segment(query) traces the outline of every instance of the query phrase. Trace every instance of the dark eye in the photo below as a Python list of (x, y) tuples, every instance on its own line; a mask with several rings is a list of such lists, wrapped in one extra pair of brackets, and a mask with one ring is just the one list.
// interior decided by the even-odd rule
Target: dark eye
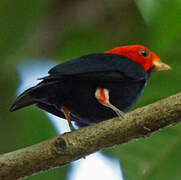
[(150, 54), (145, 50), (141, 50), (139, 53), (144, 57), (149, 57)]

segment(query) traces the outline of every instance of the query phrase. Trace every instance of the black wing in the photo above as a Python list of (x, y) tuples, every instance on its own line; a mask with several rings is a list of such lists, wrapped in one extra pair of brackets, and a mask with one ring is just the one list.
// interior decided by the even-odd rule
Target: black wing
[(117, 55), (113, 54), (107, 54), (101, 53), (99, 54), (92, 54), (83, 56), (76, 59), (71, 60), (65, 63), (58, 65), (54, 67), (49, 71), (50, 77), (60, 77), (63, 75), (79, 75), (83, 76), (90, 75), (91, 73), (92, 78), (95, 77), (103, 75), (113, 78), (115, 77), (121, 79), (125, 78), (125, 77), (137, 80), (147, 79), (147, 74), (142, 67), (138, 64), (122, 56)]

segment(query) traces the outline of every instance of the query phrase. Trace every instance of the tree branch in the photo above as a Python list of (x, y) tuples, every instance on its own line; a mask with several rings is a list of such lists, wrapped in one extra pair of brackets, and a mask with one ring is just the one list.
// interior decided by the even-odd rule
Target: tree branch
[(21, 177), (30, 176), (35, 173), (59, 166), (64, 165), (97, 151), (98, 151), (120, 144), (125, 143), (136, 138), (144, 137), (148, 136), (152, 133), (160, 129), (177, 123), (181, 121), (181, 93), (175, 95), (138, 109), (125, 115), (125, 119), (114, 118), (114, 119), (105, 121), (98, 124), (77, 130), (70, 133), (66, 133), (62, 135), (57, 136), (54, 138), (29, 147), (12, 152), (0, 155), (0, 180), (9, 180), (17, 179)]

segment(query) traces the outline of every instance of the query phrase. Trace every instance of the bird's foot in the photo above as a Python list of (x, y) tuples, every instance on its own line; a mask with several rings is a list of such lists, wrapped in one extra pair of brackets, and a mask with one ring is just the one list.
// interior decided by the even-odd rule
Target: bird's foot
[(73, 131), (75, 130), (71, 122), (70, 113), (68, 109), (64, 106), (63, 107), (62, 105), (61, 110), (63, 113), (69, 125), (70, 130)]

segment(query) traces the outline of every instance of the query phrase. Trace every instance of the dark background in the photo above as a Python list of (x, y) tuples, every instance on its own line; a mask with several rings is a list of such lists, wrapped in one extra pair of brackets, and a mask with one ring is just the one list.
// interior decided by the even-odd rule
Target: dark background
[[(155, 73), (149, 81), (143, 95), (136, 106), (139, 107), (145, 105), (179, 92), (181, 88), (180, 82), (181, 70), (180, 72), (181, 63), (180, 59), (181, 49), (181, 0), (110, 0), (35, 0), (28, 1), (20, 0), (15, 1), (5, 0), (1, 0), (0, 5), (0, 65), (1, 69), (0, 82), (0, 153), (4, 153), (37, 143), (43, 140), (53, 137), (56, 133), (54, 128), (44, 113), (33, 107), (12, 113), (8, 110), (16, 95), (16, 91), (19, 85), (20, 81), (17, 71), (18, 66), (33, 59), (40, 59), (44, 58), (61, 62), (89, 53), (103, 52), (117, 46), (131, 44), (143, 44), (147, 46), (159, 56), (163, 61), (172, 67), (172, 71), (159, 72)], [(104, 153), (120, 160), (124, 175), (126, 180), (151, 180), (155, 179), (164, 180), (170, 179), (179, 180), (181, 176), (181, 124), (156, 132), (151, 138), (134, 141), (105, 151)], [(34, 180), (65, 179), (69, 166), (65, 166), (45, 173), (28, 178)]]

